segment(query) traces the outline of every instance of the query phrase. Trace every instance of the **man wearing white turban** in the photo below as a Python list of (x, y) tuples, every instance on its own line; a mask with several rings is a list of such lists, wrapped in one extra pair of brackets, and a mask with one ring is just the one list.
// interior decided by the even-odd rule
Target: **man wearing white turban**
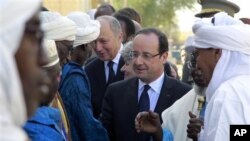
[(52, 83), (50, 83), (49, 87), (49, 91), (47, 95), (45, 95), (43, 100), (40, 106), (36, 111), (34, 115), (27, 121), (24, 127), (24, 128), (31, 140), (36, 141), (65, 141), (67, 136), (67, 134), (63, 134), (62, 118), (63, 113), (60, 113), (59, 109), (51, 107), (50, 105), (52, 105), (52, 100), (54, 100), (57, 93), (57, 92), (59, 81), (58, 77), (60, 76), (60, 68), (59, 59), (55, 43), (53, 40), (44, 40), (43, 46), (47, 55), (49, 59), (49, 62), (43, 66), (43, 68), (47, 73)]
[(87, 14), (80, 12), (73, 12), (68, 15), (68, 18), (75, 22), (77, 26), (77, 30), (76, 39), (73, 44), (73, 48), (71, 51), (71, 59), (68, 63), (64, 65), (62, 72), (60, 85), (59, 87), (59, 91), (63, 100), (67, 114), (69, 118), (72, 140), (75, 141), (81, 141), (85, 140), (90, 141), (108, 141), (108, 136), (106, 130), (98, 120), (94, 118), (93, 113), (91, 102), (91, 98), (90, 87), (88, 79), (84, 69), (81, 67), (89, 55), (91, 49), (89, 45), (92, 42), (97, 39), (100, 33), (100, 23), (95, 20), (91, 20)]
[[(2, 0), (0, 3), (1, 18), (0, 19), (0, 35), (1, 57), (0, 62), (1, 66), (0, 81), (0, 99), (1, 103), (0, 114), (0, 132), (1, 130), (0, 140), (27, 140), (27, 137), (20, 128), (26, 119), (27, 115), (31, 116), (39, 104), (40, 104), (41, 94), (46, 94), (46, 86), (44, 82), (45, 78), (41, 70), (40, 66), (44, 64), (46, 60), (43, 55), (44, 55), (40, 46), (40, 42), (42, 38), (42, 34), (39, 27), (40, 23), (37, 15), (41, 5), (41, 0), (25, 0), (21, 1), (17, 0)], [(13, 60), (15, 56), (16, 61)]]
[(250, 25), (245, 25), (240, 21), (228, 16), (221, 14), (219, 14), (213, 18), (209, 22), (205, 19), (199, 21), (192, 27), (195, 34), (195, 40), (193, 45), (196, 49), (195, 53), (196, 59), (196, 67), (203, 75), (207, 86), (206, 95), (207, 108), (205, 114), (204, 129), (201, 133), (200, 140), (211, 141), (216, 141), (229, 140), (229, 127), (233, 124), (250, 124), (249, 110), (250, 104), (249, 102), (250, 98), (250, 56)]
[(55, 40), (59, 56), (60, 61), (60, 65), (62, 66), (68, 62), (69, 55), (69, 51), (70, 51), (73, 45), (73, 41), (75, 40), (76, 30), (76, 24), (71, 20), (66, 17), (63, 16), (56, 12), (44, 11), (42, 12), (40, 12), (40, 16), (42, 23), (41, 27), (42, 29), (45, 33), (45, 37), (46, 39)]

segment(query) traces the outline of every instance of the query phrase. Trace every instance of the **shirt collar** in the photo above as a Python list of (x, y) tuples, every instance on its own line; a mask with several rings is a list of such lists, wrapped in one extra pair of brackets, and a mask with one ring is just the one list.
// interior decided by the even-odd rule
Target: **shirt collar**
[[(159, 77), (154, 81), (148, 84), (153, 90), (154, 91), (157, 93), (160, 93), (161, 89), (164, 79), (164, 73), (162, 73), (160, 77)], [(146, 83), (142, 81), (139, 79), (139, 89), (142, 89)]]
[[(121, 44), (120, 48), (114, 59), (111, 61), (115, 62), (113, 63), (118, 65), (119, 63), (119, 62), (121, 55), (121, 51), (123, 47), (123, 44)], [(109, 61), (104, 61), (105, 65), (106, 67)]]

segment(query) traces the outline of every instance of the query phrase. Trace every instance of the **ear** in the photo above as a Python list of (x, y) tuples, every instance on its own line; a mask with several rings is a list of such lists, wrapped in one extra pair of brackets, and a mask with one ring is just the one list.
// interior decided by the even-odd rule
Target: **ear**
[(120, 32), (118, 35), (118, 38), (122, 43), (123, 39), (123, 32)]
[(222, 49), (215, 49), (215, 58), (217, 63), (220, 58), (222, 53)]
[(164, 65), (167, 61), (168, 56), (168, 52), (164, 52), (161, 56), (161, 58)]

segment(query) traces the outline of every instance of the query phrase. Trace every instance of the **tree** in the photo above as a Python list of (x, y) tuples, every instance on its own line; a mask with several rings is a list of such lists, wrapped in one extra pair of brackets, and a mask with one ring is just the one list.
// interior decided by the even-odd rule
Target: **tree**
[[(130, 7), (136, 9), (140, 14), (142, 18), (142, 23), (143, 27), (156, 27), (158, 28), (169, 36), (174, 39), (177, 38), (179, 32), (177, 23), (176, 14), (175, 12), (178, 10), (188, 8), (188, 9), (193, 8), (193, 6), (196, 1), (197, 0), (125, 0), (127, 2), (123, 2), (125, 1), (123, 0), (114, 0), (112, 1), (116, 9), (119, 9), (125, 7)], [(128, 4), (124, 6), (124, 3)]]

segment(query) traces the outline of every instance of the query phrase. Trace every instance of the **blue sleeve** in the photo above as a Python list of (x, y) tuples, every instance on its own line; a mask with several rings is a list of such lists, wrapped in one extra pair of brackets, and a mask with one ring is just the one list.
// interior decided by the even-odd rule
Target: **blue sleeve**
[(62, 135), (56, 131), (53, 127), (44, 125), (39, 123), (27, 121), (24, 127), (23, 127), (26, 132), (31, 140), (34, 141), (65, 141)]
[(74, 76), (74, 74), (66, 80), (64, 84), (65, 88), (63, 88), (60, 92), (62, 96), (62, 97), (69, 120), (71, 129), (72, 140), (76, 140), (83, 141), (81, 140), (102, 141), (108, 141), (108, 138), (107, 133), (105, 129), (100, 122), (93, 117), (93, 113), (91, 104), (91, 100), (90, 91), (87, 79), (85, 79), (81, 76), (75, 74)]
[(163, 137), (162, 141), (173, 141), (174, 140), (173, 137), (172, 133), (167, 129), (165, 128), (163, 128)]

